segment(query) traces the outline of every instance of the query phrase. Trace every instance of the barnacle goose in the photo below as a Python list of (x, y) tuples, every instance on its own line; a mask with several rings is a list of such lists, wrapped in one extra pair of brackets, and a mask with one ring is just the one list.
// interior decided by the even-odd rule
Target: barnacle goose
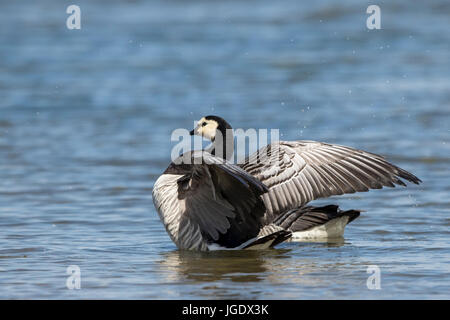
[(316, 207), (305, 205), (315, 199), (349, 193), (359, 192), (405, 184), (400, 178), (418, 184), (422, 181), (412, 174), (386, 161), (382, 156), (349, 147), (313, 141), (278, 141), (267, 145), (245, 159), (242, 164), (233, 164), (229, 161), (233, 154), (234, 140), (231, 126), (223, 119), (217, 116), (206, 116), (200, 120), (190, 135), (199, 135), (213, 142), (208, 149), (187, 152), (173, 161), (155, 183), (152, 194), (155, 207), (169, 235), (179, 249), (198, 250), (231, 249), (264, 249), (288, 240), (295, 241), (336, 238), (343, 236), (345, 226), (359, 216), (360, 210), (342, 211), (335, 205)]

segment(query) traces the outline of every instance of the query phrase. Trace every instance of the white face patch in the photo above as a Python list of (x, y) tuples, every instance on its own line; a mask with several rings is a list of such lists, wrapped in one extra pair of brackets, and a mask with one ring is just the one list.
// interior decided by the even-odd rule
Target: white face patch
[(218, 123), (214, 120), (208, 120), (203, 117), (203, 118), (198, 121), (197, 126), (194, 130), (195, 134), (203, 137), (208, 139), (212, 141), (215, 137), (216, 133), (216, 129), (218, 128)]

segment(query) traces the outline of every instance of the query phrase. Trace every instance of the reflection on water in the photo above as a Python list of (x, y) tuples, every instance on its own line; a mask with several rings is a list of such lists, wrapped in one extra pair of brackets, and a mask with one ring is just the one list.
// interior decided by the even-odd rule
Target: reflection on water
[[(249, 250), (245, 251), (222, 251), (202, 252), (175, 250), (161, 253), (156, 265), (159, 273), (164, 277), (165, 282), (181, 284), (205, 284), (197, 294), (203, 297), (234, 298), (245, 299), (252, 297), (258, 298), (261, 292), (257, 290), (259, 283), (269, 283), (274, 286), (289, 284), (294, 287), (300, 288), (305, 286), (320, 285), (322, 279), (318, 279), (313, 275), (323, 271), (341, 267), (342, 263), (338, 261), (331, 261), (324, 265), (316, 262), (314, 258), (298, 256), (299, 252), (292, 249), (302, 247), (301, 243), (292, 243), (280, 249), (272, 249), (260, 251)], [(342, 240), (334, 240), (330, 242), (314, 243), (306, 243), (305, 248), (315, 248), (325, 250), (329, 248), (339, 248), (346, 243)], [(240, 293), (240, 286), (244, 285), (248, 288), (252, 288), (251, 293), (245, 291)], [(220, 285), (224, 282), (229, 282), (232, 286), (225, 289)]]
[(269, 259), (284, 259), (289, 258), (290, 249), (278, 249), (280, 250), (248, 251), (223, 251), (201, 252), (183, 251), (177, 250), (161, 254), (163, 259), (160, 262), (162, 269), (170, 270), (169, 275), (171, 281), (182, 281), (186, 280), (197, 281), (206, 281), (229, 280), (239, 282), (256, 282), (261, 281), (265, 273), (273, 271), (267, 268), (271, 266), (265, 262)]

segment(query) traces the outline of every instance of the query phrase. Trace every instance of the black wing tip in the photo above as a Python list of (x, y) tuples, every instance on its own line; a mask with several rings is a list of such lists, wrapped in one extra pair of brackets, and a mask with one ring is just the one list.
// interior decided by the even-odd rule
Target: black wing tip
[(283, 242), (284, 242), (292, 237), (292, 232), (288, 230), (280, 230), (279, 232), (278, 230), (278, 235), (276, 239), (274, 241), (270, 247), (274, 247), (279, 244)]
[(258, 196), (268, 192), (269, 190), (267, 186), (262, 182), (241, 168), (232, 164), (225, 162), (221, 164), (213, 164), (217, 167), (225, 171), (233, 177), (239, 181), (248, 188), (250, 188), (255, 191)]
[(265, 193), (269, 192), (269, 190), (267, 186), (262, 182), (250, 175), (249, 175), (245, 178), (247, 178), (247, 183), (248, 187), (253, 189), (256, 193), (259, 197), (260, 196)]
[(285, 241), (291, 237), (292, 236), (292, 232), (287, 230), (279, 230), (270, 234), (257, 239), (254, 241), (248, 244), (244, 247), (241, 249), (247, 249), (252, 247), (256, 245), (263, 244), (269, 241), (273, 241), (270, 247), (273, 247), (278, 244)]
[(351, 210), (344, 211), (340, 212), (343, 214), (340, 216), (347, 216), (349, 219), (347, 223), (348, 224), (355, 220), (355, 219), (359, 217), (362, 210), (353, 209)]
[[(407, 171), (402, 169), (398, 168), (399, 173), (398, 174), (399, 177), (404, 179), (408, 181), (417, 185), (418, 185), (423, 182), (422, 181), (422, 180), (418, 178), (418, 177)], [(398, 179), (399, 181), (396, 183), (398, 184), (406, 187), (406, 185), (402, 180)]]
[(417, 177), (415, 175), (414, 177), (416, 179), (412, 180), (409, 180), (412, 182), (417, 185), (421, 184), (423, 181)]
[(330, 220), (341, 217), (345, 216), (349, 217), (349, 221), (346, 223), (348, 224), (354, 220), (359, 217), (362, 210), (353, 209), (349, 210), (341, 210), (338, 205), (331, 204), (333, 205), (328, 205), (321, 207), (315, 208), (311, 211), (314, 211), (325, 212), (329, 214)]
[(261, 187), (263, 191), (263, 193), (265, 193), (269, 192), (269, 189), (264, 183), (260, 182), (261, 183)]
[(256, 188), (259, 194), (257, 195), (261, 195), (265, 193), (269, 192), (269, 188), (262, 182), (251, 175), (247, 173), (246, 174), (247, 179), (250, 183), (250, 184)]

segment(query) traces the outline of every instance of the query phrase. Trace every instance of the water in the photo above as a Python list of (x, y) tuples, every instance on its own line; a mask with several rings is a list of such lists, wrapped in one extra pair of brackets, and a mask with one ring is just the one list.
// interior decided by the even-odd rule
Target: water
[[(365, 10), (370, 3), (358, 1), (317, 1), (308, 4), (297, 1), (108, 1), (76, 1), (82, 12), (82, 30), (66, 30), (66, 2), (50, 1), (0, 1), (0, 275), (0, 298), (109, 298), (180, 299), (188, 298), (289, 299), (450, 298), (449, 198), (450, 130), (450, 62), (449, 4), (445, 1), (412, 2), (408, 1), (380, 2), (382, 31), (367, 31)], [(283, 140), (309, 139), (349, 145), (386, 155), (391, 161), (422, 178), (423, 185), (380, 190), (322, 200), (317, 203), (337, 203), (346, 209), (355, 208), (367, 210), (348, 227), (343, 242), (331, 243), (282, 244), (278, 249), (261, 252), (194, 253), (177, 251), (159, 221), (151, 199), (152, 184), (170, 162), (170, 134), (174, 128), (192, 128), (194, 120), (208, 114), (222, 115), (236, 128), (280, 128)], [(67, 266), (78, 265), (81, 271), (81, 290), (66, 289)], [(381, 271), (381, 290), (367, 289), (368, 265), (378, 265)]]

